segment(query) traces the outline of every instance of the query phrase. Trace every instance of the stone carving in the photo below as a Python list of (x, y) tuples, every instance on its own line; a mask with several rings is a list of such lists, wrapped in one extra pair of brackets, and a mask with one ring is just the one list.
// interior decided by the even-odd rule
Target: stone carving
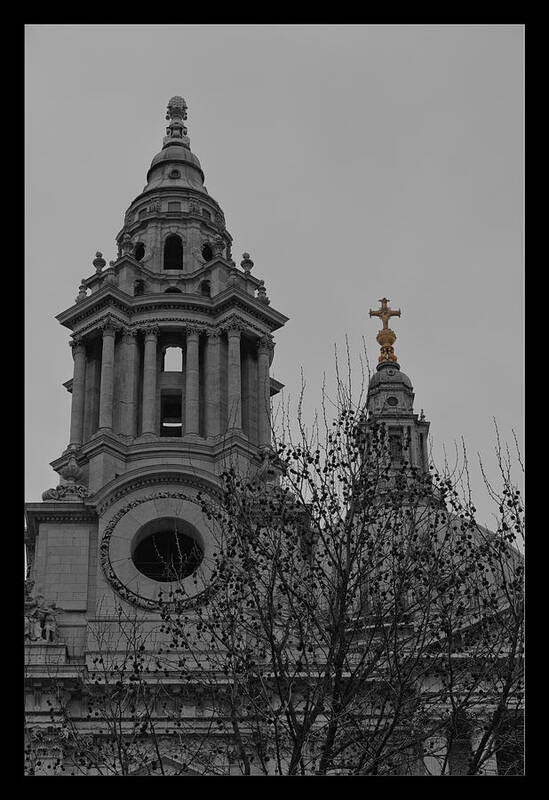
[(77, 335), (73, 335), (72, 339), (69, 341), (69, 345), (73, 351), (73, 355), (77, 350), (77, 349), (85, 346), (84, 343), (83, 337)]
[(253, 480), (257, 482), (263, 482), (276, 476), (276, 466), (278, 466), (278, 458), (271, 448), (266, 447), (263, 451), (263, 458), (262, 462), (254, 476)]
[(57, 638), (58, 631), (57, 626), (57, 620), (56, 618), (59, 613), (59, 609), (57, 609), (56, 603), (54, 600), (50, 605), (43, 608), (42, 625), (42, 637), (48, 642), (54, 642)]
[(167, 108), (166, 120), (177, 119), (187, 120), (187, 104), (183, 97), (179, 96), (174, 96), (169, 100)]
[(96, 257), (93, 261), (93, 265), (96, 269), (96, 273), (100, 273), (107, 263), (103, 257), (103, 254), (99, 251), (96, 252)]
[(151, 324), (143, 327), (142, 330), (144, 334), (146, 339), (155, 338), (158, 336), (160, 330), (158, 326)]
[(54, 500), (56, 501), (73, 500), (80, 500), (92, 496), (93, 493), (84, 485), (72, 483), (65, 483), (55, 488), (51, 488), (42, 493), (42, 501)]
[(224, 240), (220, 237), (216, 237), (213, 243), (213, 251), (216, 256), (222, 257), (225, 245)]
[(87, 293), (87, 288), (85, 280), (83, 279), (80, 284), (77, 297), (75, 298), (75, 302), (77, 303), (81, 302), (86, 299)]
[(78, 465), (77, 461), (74, 454), (70, 454), (67, 465), (61, 469), (59, 473), (64, 480), (68, 483), (77, 483), (82, 476), (82, 471)]
[(25, 586), (24, 615), (24, 637), (25, 641), (42, 643), (44, 640), (51, 643), (57, 640), (58, 636), (57, 616), (61, 612), (57, 607), (56, 602), (46, 603), (43, 595), (39, 594), (35, 597), (30, 596), (34, 585), (34, 581), (28, 581)]
[(260, 337), (257, 343), (258, 349), (258, 353), (265, 352), (269, 353), (274, 350), (274, 342), (270, 336), (264, 336)]
[(115, 335), (117, 330), (121, 327), (120, 323), (111, 316), (107, 316), (101, 321), (100, 327), (103, 331), (103, 335)]
[[(128, 587), (119, 579), (111, 562), (109, 553), (110, 543), (114, 530), (121, 519), (132, 509), (143, 503), (159, 498), (173, 498), (196, 502), (196, 499), (183, 492), (171, 490), (161, 490), (132, 500), (117, 511), (107, 525), (99, 549), (99, 559), (105, 576), (119, 595), (127, 601), (137, 606), (150, 610), (157, 610), (160, 606), (158, 601), (143, 597)], [(182, 607), (186, 607), (196, 602), (204, 602), (212, 590), (211, 586), (199, 594), (181, 603)]]
[(263, 280), (261, 280), (259, 285), (257, 288), (257, 295), (256, 297), (257, 301), (265, 305), (270, 305), (270, 301), (266, 293), (265, 285)]
[(240, 263), (240, 265), (246, 274), (250, 274), (254, 264), (250, 257), (250, 253), (244, 252), (242, 256), (242, 260)]
[(130, 236), (126, 233), (123, 237), (120, 245), (120, 249), (122, 254), (130, 254), (133, 249), (133, 244)]

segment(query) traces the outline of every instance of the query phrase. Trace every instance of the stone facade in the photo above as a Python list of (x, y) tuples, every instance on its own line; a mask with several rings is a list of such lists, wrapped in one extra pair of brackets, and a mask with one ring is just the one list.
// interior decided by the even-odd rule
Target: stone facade
[[(196, 499), (198, 493), (216, 493), (221, 471), (232, 465), (245, 475), (258, 472), (271, 441), (270, 397), (283, 387), (269, 375), (274, 351), (273, 334), (288, 320), (267, 301), (263, 281), (250, 274), (253, 263), (246, 253), (240, 269), (231, 258), (231, 240), (220, 205), (207, 193), (199, 160), (191, 151), (185, 125), (186, 112), (175, 97), (168, 108), (168, 124), (162, 150), (152, 160), (144, 189), (130, 204), (117, 239), (118, 257), (108, 265), (100, 252), (95, 255), (92, 274), (81, 282), (75, 303), (57, 318), (69, 330), (74, 366), (72, 379), (64, 383), (72, 398), (68, 446), (51, 464), (60, 477), (59, 485), (44, 492), (42, 503), (28, 503), (26, 543), (33, 594), (57, 605), (56, 640), (47, 642), (33, 616), (36, 602), (29, 599), (27, 643), (28, 702), (35, 729), (47, 729), (52, 707), (34, 702), (38, 692), (51, 697), (60, 680), (69, 694), (76, 687), (78, 668), (90, 661), (98, 646), (93, 637), (98, 622), (116, 631), (115, 609), (124, 606), (128, 613), (144, 613), (143, 626), (158, 627), (156, 596), (162, 584), (138, 572), (132, 559), (136, 533), (156, 520), (183, 518), (206, 556), (211, 545), (209, 531)], [(164, 362), (169, 348), (179, 353), (178, 368), (167, 369)], [(42, 755), (42, 771), (55, 762)], [(75, 715), (82, 699), (75, 698)]]
[[(197, 683), (183, 684), (173, 677), (176, 661), (162, 625), (159, 594), (184, 589), (188, 604), (208, 602), (209, 572), (216, 534), (201, 499), (219, 494), (221, 472), (232, 466), (241, 476), (276, 482), (271, 446), (270, 398), (283, 387), (270, 374), (274, 351), (274, 334), (288, 319), (270, 305), (263, 280), (251, 275), (254, 263), (246, 252), (238, 268), (231, 256), (232, 241), (220, 206), (206, 191), (201, 163), (191, 150), (186, 128), (187, 106), (181, 97), (170, 99), (163, 149), (153, 158), (143, 191), (131, 202), (117, 238), (117, 258), (108, 265), (99, 251), (93, 261), (94, 272), (80, 284), (75, 303), (56, 317), (70, 332), (74, 376), (64, 384), (72, 397), (68, 445), (51, 464), (60, 477), (58, 486), (45, 490), (41, 502), (26, 504), (26, 543), (29, 566), (25, 604), (26, 699), (29, 733), (27, 760), (31, 774), (111, 774), (110, 732), (112, 687), (96, 682), (98, 663), (112, 682), (132, 657), (153, 677), (136, 703), (138, 715), (146, 708), (155, 726), (154, 738), (135, 728), (135, 719), (120, 720), (120, 739), (132, 744), (117, 762), (124, 775), (239, 774), (238, 755), (229, 747), (217, 748), (222, 735), (213, 730), (207, 698)], [(384, 424), (397, 467), (404, 461), (420, 475), (428, 472), (428, 422), (414, 411), (412, 381), (401, 371), (391, 346), (383, 340), (381, 360), (369, 384), (364, 426)], [(427, 753), (405, 753), (394, 774), (465, 774), (474, 732), (464, 729), (450, 744), (443, 731)], [(169, 534), (178, 544), (178, 551), (164, 549), (167, 563), (160, 564), (150, 546)], [(168, 729), (175, 715), (185, 720), (185, 739)], [(203, 559), (200, 580), (182, 557)], [(196, 771), (206, 732), (209, 740), (206, 766)], [(483, 766), (483, 775), (498, 773), (493, 758)], [(207, 654), (200, 654), (197, 669), (208, 669)], [(174, 563), (180, 574), (172, 580), (167, 566)], [(184, 757), (194, 747), (193, 767)], [(93, 716), (97, 707), (104, 711), (100, 722)], [(161, 669), (156, 659), (164, 652)]]

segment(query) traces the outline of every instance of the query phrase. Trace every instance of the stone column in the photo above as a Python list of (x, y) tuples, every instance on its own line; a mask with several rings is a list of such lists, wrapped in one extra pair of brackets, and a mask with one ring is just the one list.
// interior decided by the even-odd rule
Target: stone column
[(131, 437), (136, 436), (136, 397), (135, 393), (136, 383), (136, 375), (138, 367), (138, 355), (137, 332), (135, 329), (125, 329), (123, 333), (124, 357), (124, 369), (122, 373), (121, 388), (121, 414), (120, 425), (122, 434)]
[(143, 382), (142, 434), (157, 434), (156, 406), (157, 370), (157, 347), (158, 327), (152, 326), (145, 329), (144, 359)]
[(112, 430), (113, 418), (113, 390), (114, 368), (114, 356), (116, 328), (111, 322), (106, 322), (103, 328), (102, 359), (101, 368), (100, 396), (99, 419), (99, 429), (108, 429)]
[(270, 337), (263, 337), (259, 340), (258, 347), (258, 431), (259, 447), (271, 446), (270, 396), (270, 384), (269, 371), (271, 356), (274, 346)]
[(207, 341), (205, 351), (205, 420), (206, 436), (216, 436), (220, 434), (221, 402), (221, 357), (221, 332), (217, 329), (209, 329), (207, 333)]
[(193, 434), (198, 435), (199, 429), (199, 329), (191, 328), (186, 328), (186, 362), (185, 385), (185, 434)]
[(81, 338), (75, 338), (70, 344), (72, 346), (74, 362), (72, 393), (70, 433), (70, 438), (69, 445), (81, 446), (83, 439), (83, 420), (84, 414), (85, 392), (86, 354), (86, 348)]
[(234, 324), (227, 328), (228, 340), (228, 429), (242, 429), (241, 389), (241, 371), (240, 344), (241, 330), (239, 326)]

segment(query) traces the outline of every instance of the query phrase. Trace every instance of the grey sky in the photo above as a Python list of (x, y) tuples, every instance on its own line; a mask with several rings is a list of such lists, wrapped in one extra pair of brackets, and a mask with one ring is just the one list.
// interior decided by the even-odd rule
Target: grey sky
[[(324, 369), (331, 385), (334, 343), (342, 351), (347, 333), (355, 354), (365, 336), (372, 367), (377, 362), (377, 321), (367, 315), (384, 295), (403, 315), (394, 321), (397, 359), (414, 384), (417, 412), (422, 407), (430, 423), (436, 453), (463, 435), (473, 461), (480, 450), (495, 476), (493, 416), (503, 437), (512, 441), (511, 427), (523, 441), (523, 26), (235, 25), (231, 26), (31, 25), (26, 28), (26, 417), (27, 499), (36, 501), (58, 478), (48, 465), (68, 443), (70, 396), (60, 385), (73, 375), (67, 331), (53, 317), (73, 303), (80, 280), (93, 272), (92, 260), (97, 249), (109, 260), (116, 256), (115, 239), (130, 201), (142, 190), (151, 158), (161, 149), (166, 103), (175, 93), (185, 96), (189, 107), (188, 129), (192, 148), (201, 161), (209, 191), (224, 209), (237, 263), (246, 249), (255, 263), (253, 274), (264, 279), (272, 305), (291, 319), (278, 335), (273, 374), (297, 400), (302, 365), (308, 382), (306, 414), (318, 402)], [(482, 520), (490, 522), (490, 505), (478, 499)], [(481, 480), (474, 466), (473, 489), (482, 496)]]

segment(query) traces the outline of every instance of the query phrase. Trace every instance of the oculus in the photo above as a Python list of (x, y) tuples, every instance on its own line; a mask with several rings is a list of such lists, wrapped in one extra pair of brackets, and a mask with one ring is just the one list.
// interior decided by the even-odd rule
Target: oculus
[(178, 518), (162, 518), (151, 521), (141, 528), (135, 538), (132, 548), (132, 560), (136, 568), (140, 573), (153, 580), (161, 582), (179, 581), (193, 574), (200, 564), (203, 558), (203, 553), (198, 532), (190, 523)]

